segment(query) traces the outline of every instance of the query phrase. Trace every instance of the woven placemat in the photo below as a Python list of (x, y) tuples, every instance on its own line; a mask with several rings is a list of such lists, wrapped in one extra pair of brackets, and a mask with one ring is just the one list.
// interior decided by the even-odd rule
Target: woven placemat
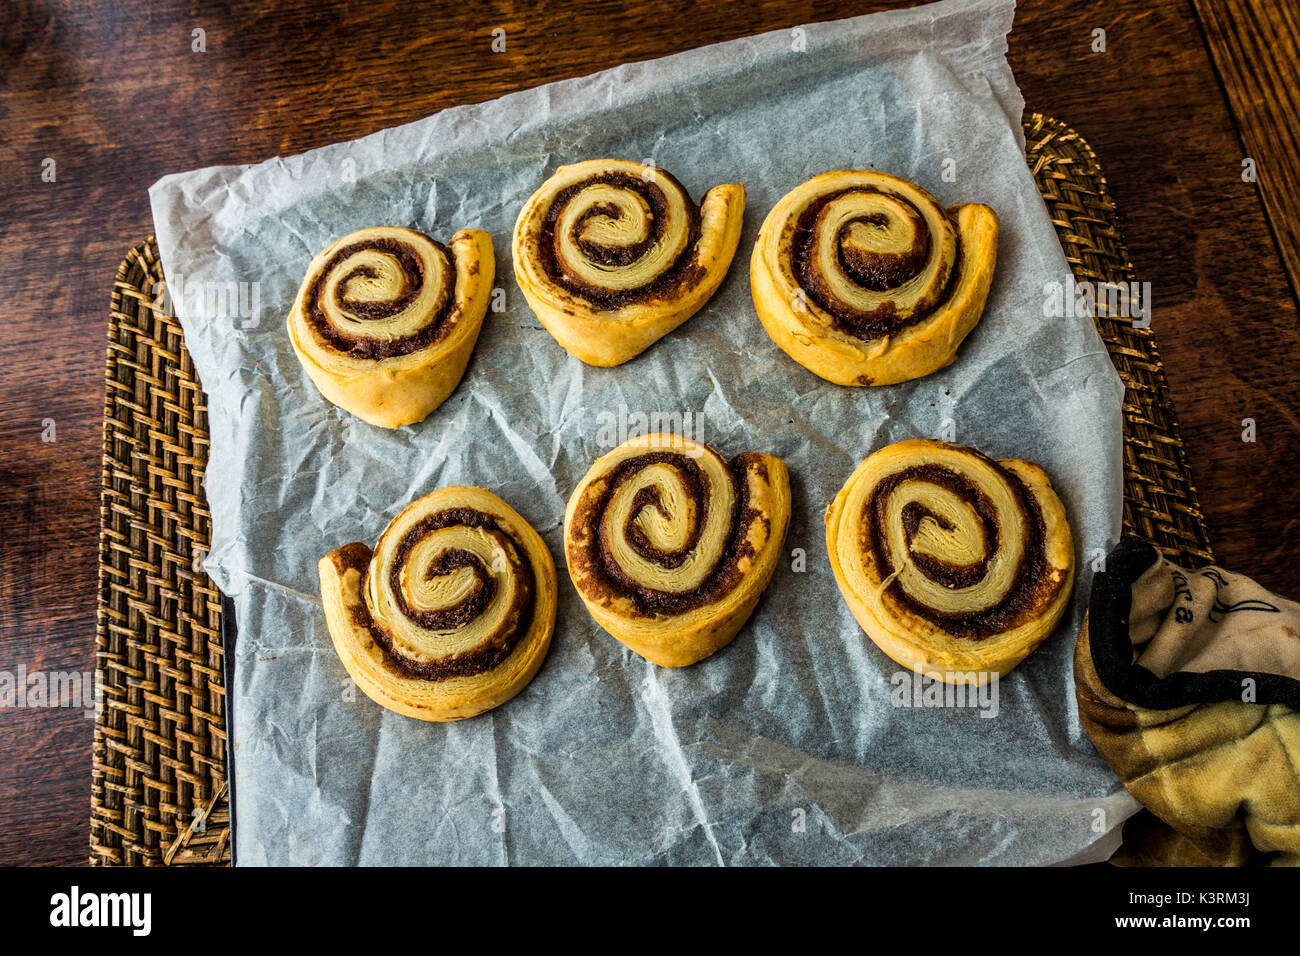
[(226, 801), (225, 704), (220, 594), (199, 567), (210, 541), (210, 515), (201, 484), (209, 450), (205, 399), (178, 324), (163, 300), (162, 270), (152, 238), (131, 251), (119, 269), (113, 288), (108, 340), (103, 448), (96, 677), (104, 695), (93, 744), (90, 853), (91, 864), (223, 863), (229, 860), (229, 813)]
[[(1138, 327), (1130, 317), (1106, 314), (1098, 296), (1097, 327), (1126, 389), (1124, 404), (1124, 529), (1144, 537), (1178, 563), (1194, 567), (1215, 560), (1184, 451), (1181, 435), (1152, 327)], [(1137, 278), (1116, 220), (1116, 210), (1095, 153), (1081, 136), (1060, 120), (1032, 113), (1024, 124), (1027, 159), (1076, 280), (1127, 287)]]
[[(227, 802), (225, 700), (220, 595), (199, 566), (209, 544), (210, 516), (201, 485), (209, 448), (205, 400), (178, 324), (167, 307), (157, 246), (152, 238), (131, 251), (118, 271), (112, 298), (106, 378), (97, 671), (105, 695), (94, 738), (90, 857), (93, 864), (221, 864), (230, 860), (230, 816)], [(1120, 316), (1101, 315), (1097, 325), (1127, 390), (1124, 406), (1125, 527), (1151, 541), (1180, 563), (1196, 565), (1213, 559), (1152, 331)], [(1115, 221), (1115, 209), (1094, 153), (1072, 128), (1036, 113), (1026, 121), (1027, 156), (1077, 280), (1098, 283), (1132, 283), (1134, 271)]]

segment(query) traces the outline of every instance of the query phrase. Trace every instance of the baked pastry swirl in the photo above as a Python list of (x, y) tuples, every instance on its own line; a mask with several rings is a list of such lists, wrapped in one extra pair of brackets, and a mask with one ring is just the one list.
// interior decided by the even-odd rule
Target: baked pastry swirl
[(689, 666), (726, 646), (748, 619), (775, 570), (789, 525), (791, 502), (787, 468), (780, 458), (745, 452), (728, 462), (710, 447), (675, 435), (654, 434), (635, 438), (597, 460), (573, 492), (566, 509), (564, 536), (569, 573), (580, 596), (597, 623), (626, 646), (659, 666)]
[(356, 684), (374, 701), (397, 713), (433, 722), (469, 718), (511, 699), (532, 680), (547, 653), (556, 615), (556, 574), (553, 559), (538, 533), (498, 496), (479, 488), (446, 487), (409, 504), (384, 530), (373, 552), (362, 543), (347, 544), (320, 559), (319, 572), (325, 613), (336, 652)]
[(775, 205), (762, 226), (751, 257), (750, 282), (755, 309), (772, 339), (795, 360), (824, 379), (843, 385), (889, 385), (924, 376), (953, 362), (958, 346), (980, 320), (995, 267), (999, 220), (987, 205), (967, 204), (944, 208), (930, 193), (907, 181), (881, 172), (840, 170), (820, 174), (798, 186)]
[(558, 343), (582, 361), (595, 366), (616, 366), (631, 359), (696, 313), (718, 288), (733, 258), (741, 231), (746, 192), (741, 184), (718, 185), (708, 191), (698, 209), (680, 182), (663, 170), (625, 160), (595, 159), (559, 168), (531, 197), (518, 216), (513, 239), (514, 273), (530, 307)]
[(852, 613), (871, 639), (897, 663), (953, 683), (981, 683), (1011, 670), (1052, 632), (1068, 604), (1074, 572), (1074, 547), (1064, 508), (1040, 465), (1025, 460), (992, 460), (974, 449), (930, 440), (906, 440), (875, 451), (857, 467), (826, 512), (827, 546), (837, 583)]
[(311, 261), (288, 320), (289, 337), (304, 368), (324, 398), (371, 424), (394, 429), (423, 419), (453, 392), (463, 375), (484, 319), (494, 279), (494, 258), (490, 235), (477, 229), (457, 232), (446, 247), (421, 233), (407, 228), (374, 227), (343, 236)]

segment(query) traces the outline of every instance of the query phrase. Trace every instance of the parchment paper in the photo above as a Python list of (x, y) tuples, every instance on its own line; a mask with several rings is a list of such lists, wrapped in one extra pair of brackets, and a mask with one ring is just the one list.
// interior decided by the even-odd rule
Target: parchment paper
[[(757, 36), (534, 89), (286, 159), (165, 176), (150, 191), (161, 254), (188, 345), (208, 394), (212, 446), (205, 484), (215, 523), (207, 571), (235, 603), (239, 632), (232, 692), (239, 863), (1043, 863), (1104, 858), (1118, 842), (1115, 829), (1135, 808), (1079, 727), (1070, 658), (1090, 580), (1088, 558), (1116, 540), (1120, 524), (1120, 385), (1088, 317), (1044, 318), (1044, 284), (1065, 279), (1067, 266), (1023, 157), (1022, 101), (1004, 56), (1014, 6), (1007, 0), (940, 4)], [(891, 703), (893, 664), (864, 636), (837, 592), (824, 545), (823, 511), (859, 459), (887, 442), (945, 433), (997, 457), (1031, 457), (1046, 466), (1070, 513), (1081, 567), (1072, 609), (1055, 635), (1000, 685), (996, 718), (969, 708), (900, 708)], [(564, 573), (560, 524), (569, 492), (606, 445), (601, 412), (691, 413), (705, 422), (701, 437), (728, 456), (751, 449), (783, 456), (791, 470), (795, 508), (784, 561), (750, 622), (730, 647), (690, 669), (660, 670), (626, 650), (591, 621)], [(449, 483), (488, 486), (519, 510), (548, 541), (561, 572), (554, 645), (540, 674), (519, 697), (489, 714), (453, 725), (427, 724), (388, 713), (354, 690), (332, 648), (318, 596), (317, 558), (346, 541), (370, 542), (408, 501)], [(987, 311), (953, 366), (916, 382), (880, 389), (846, 389), (823, 382), (785, 356), (761, 329), (747, 290), (748, 257), (762, 219), (779, 197), (813, 173), (852, 167), (876, 167), (917, 181), (946, 202), (988, 202), (1002, 217), (999, 263)], [(623, 367), (597, 370), (567, 356), (530, 313), (512, 275), (510, 229), (526, 197), (560, 164), (601, 155), (651, 161), (677, 175), (697, 200), (713, 184), (742, 180), (749, 195), (742, 246), (718, 295), (687, 324)], [(491, 231), (506, 311), (490, 313), (460, 389), (425, 422), (388, 433), (326, 404), (297, 364), (283, 322), (311, 256), (344, 233), (375, 224), (409, 225), (444, 240), (462, 226)], [(222, 311), (199, 292), (245, 282), (245, 305)]]

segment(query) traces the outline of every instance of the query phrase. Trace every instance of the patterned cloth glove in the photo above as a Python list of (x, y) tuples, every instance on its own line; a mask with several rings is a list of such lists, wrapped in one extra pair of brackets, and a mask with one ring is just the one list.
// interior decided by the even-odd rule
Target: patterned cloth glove
[(1125, 826), (1125, 845), (1111, 862), (1142, 865), (1300, 864), (1300, 604), (1276, 596), (1246, 577), (1211, 566), (1191, 572), (1170, 563), (1145, 541), (1128, 537), (1107, 557), (1104, 569), (1094, 576), (1089, 609), (1076, 645), (1075, 682), (1082, 726), (1128, 790), (1149, 810)]

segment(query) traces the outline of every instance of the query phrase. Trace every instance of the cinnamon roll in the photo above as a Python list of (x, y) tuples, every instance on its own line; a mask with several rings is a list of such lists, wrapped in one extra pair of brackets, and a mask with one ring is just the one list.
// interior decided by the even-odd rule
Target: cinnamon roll
[(559, 344), (582, 361), (595, 366), (616, 366), (631, 359), (696, 313), (714, 293), (725, 275), (739, 242), (746, 194), (741, 184), (713, 186), (697, 208), (680, 182), (663, 170), (625, 160), (595, 159), (559, 168), (531, 197), (518, 217), (513, 236), (514, 273), (530, 307)]
[(450, 721), (471, 717), (502, 704), (520, 692), (534, 677), (548, 650), (556, 614), (556, 574), (553, 560), (542, 539), (518, 513), (491, 492), (476, 488), (448, 486), (409, 504), (384, 530), (373, 552), (362, 542), (345, 545), (320, 559), (319, 572), (325, 613), (335, 649), (354, 682), (374, 701), (399, 714), (430, 721)]
[(1074, 573), (1074, 548), (1065, 511), (1044, 470), (1034, 462), (1010, 459), (995, 461), (971, 448), (927, 440), (906, 440), (883, 448), (867, 457), (851, 475), (826, 513), (827, 546), (837, 583), (852, 613), (871, 639), (897, 663), (953, 683), (981, 683), (1011, 670), (1052, 632), (1068, 604)]
[(461, 230), (445, 246), (415, 230), (393, 227), (371, 227), (342, 237), (312, 260), (288, 319), (289, 336), (299, 360), (325, 399), (373, 425), (394, 428), (421, 421), (454, 391), (464, 372), (486, 313), (494, 277), (494, 258), (490, 235), (480, 230)]
[(791, 503), (788, 473), (782, 459), (756, 453), (742, 453), (728, 462), (708, 446), (675, 435), (655, 434), (634, 438), (596, 461), (571, 495), (566, 512), (564, 534), (569, 573), (582, 600), (598, 624), (627, 647), (656, 664), (667, 667), (686, 666), (703, 659), (730, 643), (752, 612), (775, 569), (789, 524)]
[(889, 385), (924, 376), (953, 362), (958, 347), (980, 319), (990, 287), (996, 259), (999, 219), (991, 208), (974, 203), (944, 207), (930, 193), (907, 181), (881, 172), (839, 170), (816, 175), (783, 197), (767, 216), (752, 253), (750, 279), (755, 308), (770, 337), (795, 360), (824, 379), (843, 385)]

